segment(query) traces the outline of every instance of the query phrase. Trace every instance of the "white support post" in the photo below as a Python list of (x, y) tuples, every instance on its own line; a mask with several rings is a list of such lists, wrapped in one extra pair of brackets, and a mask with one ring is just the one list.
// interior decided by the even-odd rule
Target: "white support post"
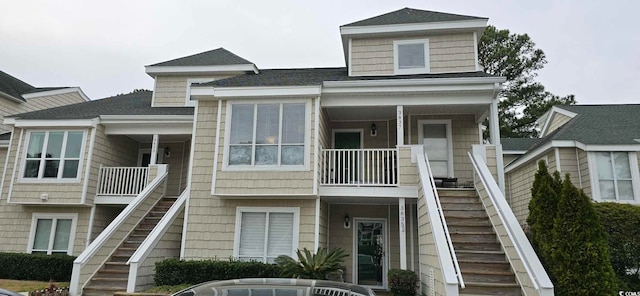
[(157, 157), (159, 141), (159, 137), (158, 134), (154, 134), (153, 136), (151, 153), (150, 158), (150, 165), (154, 165), (157, 164)]
[(403, 120), (404, 116), (403, 111), (403, 107), (404, 106), (401, 105), (397, 106), (397, 145), (404, 145), (404, 125)]
[(490, 140), (492, 145), (500, 145), (500, 137), (498, 111), (498, 100), (497, 98), (493, 100), (491, 105), (489, 123), (490, 121)]
[(407, 255), (406, 232), (406, 217), (405, 198), (399, 198), (399, 230), (400, 252), (400, 269), (407, 270)]

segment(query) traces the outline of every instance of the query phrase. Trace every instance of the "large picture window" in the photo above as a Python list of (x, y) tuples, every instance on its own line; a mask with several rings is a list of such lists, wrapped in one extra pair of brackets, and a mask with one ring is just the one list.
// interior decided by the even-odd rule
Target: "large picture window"
[(271, 166), (303, 166), (305, 162), (306, 103), (272, 103), (270, 104), (231, 104), (231, 114), (228, 153), (228, 166), (262, 167)]
[(75, 228), (75, 219), (76, 215), (72, 214), (43, 214), (35, 213), (33, 217), (29, 251), (31, 253), (54, 254), (72, 254), (72, 247)]
[(276, 257), (283, 255), (293, 256), (298, 244), (298, 232), (299, 208), (244, 208), (240, 207), (237, 209), (235, 257), (240, 260), (253, 260), (262, 262), (273, 263)]
[(600, 199), (605, 200), (616, 200), (629, 201), (634, 200), (634, 190), (631, 165), (630, 164), (629, 152), (595, 152), (596, 164), (597, 170)]
[(24, 170), (22, 176), (25, 179), (74, 179), (78, 178), (79, 170), (79, 166), (84, 140), (84, 132), (80, 131), (35, 131), (30, 132), (26, 147), (27, 147), (24, 164)]

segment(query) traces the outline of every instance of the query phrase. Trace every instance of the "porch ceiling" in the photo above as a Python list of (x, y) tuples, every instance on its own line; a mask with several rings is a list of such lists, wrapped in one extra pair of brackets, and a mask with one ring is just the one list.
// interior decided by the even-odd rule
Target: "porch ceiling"
[[(388, 120), (396, 118), (396, 106), (360, 106), (358, 107), (327, 107), (326, 109), (331, 120), (334, 121), (361, 121)], [(489, 105), (483, 104), (476, 105), (439, 105), (417, 106), (404, 106), (404, 115), (443, 115), (466, 114), (474, 114), (477, 119), (484, 119), (489, 111)]]

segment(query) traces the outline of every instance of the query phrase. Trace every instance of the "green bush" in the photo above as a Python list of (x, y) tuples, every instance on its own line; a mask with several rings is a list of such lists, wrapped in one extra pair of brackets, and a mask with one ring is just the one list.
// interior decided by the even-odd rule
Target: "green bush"
[(281, 270), (276, 264), (267, 264), (253, 261), (249, 262), (239, 261), (203, 260), (197, 261), (191, 260), (167, 259), (156, 263), (155, 268), (155, 286), (169, 285), (194, 284), (215, 280), (223, 280), (241, 278), (278, 278)]
[(591, 199), (573, 185), (567, 175), (564, 181), (557, 208), (557, 215), (554, 221), (553, 234), (552, 256), (553, 264), (552, 270), (555, 278), (555, 295), (614, 295), (617, 291), (617, 281), (611, 263), (605, 232), (593, 206)]
[(594, 206), (606, 233), (611, 257), (611, 263), (614, 271), (620, 283), (618, 289), (624, 291), (640, 291), (640, 273), (638, 269), (640, 266), (640, 207), (634, 205), (607, 202), (603, 203), (596, 203)]
[(70, 281), (72, 272), (74, 258), (76, 257), (65, 255), (27, 254), (28, 253), (0, 253), (0, 278), (5, 279), (44, 281), (48, 281), (52, 279), (57, 282), (65, 282)]
[(388, 277), (389, 287), (392, 295), (397, 296), (412, 296), (416, 295), (416, 291), (418, 286), (418, 276), (413, 271), (396, 269), (391, 269), (388, 273)]

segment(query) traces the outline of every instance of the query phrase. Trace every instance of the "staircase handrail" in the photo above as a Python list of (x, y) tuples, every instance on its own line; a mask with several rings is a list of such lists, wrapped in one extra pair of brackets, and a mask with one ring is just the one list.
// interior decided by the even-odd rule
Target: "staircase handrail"
[[(497, 215), (505, 229), (509, 238), (512, 240), (517, 255), (523, 263), (523, 265), (533, 285), (535, 290), (539, 291), (540, 295), (554, 295), (554, 290), (553, 285), (544, 268), (525, 234), (512, 211), (499, 187), (493, 178), (485, 162), (481, 163), (477, 160), (484, 157), (475, 153), (467, 153), (477, 174), (496, 210)], [(523, 254), (529, 254), (525, 257)]]
[(426, 167), (428, 174), (430, 182), (430, 189), (433, 194), (434, 199), (436, 203), (436, 207), (438, 214), (443, 230), (445, 234), (446, 240), (451, 258), (454, 266), (454, 270), (458, 279), (461, 288), (465, 288), (465, 284), (463, 279), (462, 274), (457, 257), (450, 234), (442, 208), (436, 186), (432, 171), (429, 163), (428, 156), (425, 150), (423, 155), (425, 160)]
[(88, 247), (74, 260), (72, 276), (70, 286), (70, 295), (77, 295), (81, 290), (79, 286), (80, 284), (81, 270), (88, 262), (104, 245), (122, 225), (126, 220), (146, 199), (152, 192), (166, 180), (168, 174), (166, 165), (158, 165), (158, 171), (157, 175), (139, 195), (102, 231), (94, 241), (90, 243)]
[(140, 263), (147, 259), (148, 256), (175, 220), (184, 207), (187, 199), (190, 193), (190, 189), (188, 186), (178, 198), (144, 240), (127, 262), (130, 267), (129, 277), (127, 287), (127, 292), (131, 293), (135, 292), (138, 269)]

